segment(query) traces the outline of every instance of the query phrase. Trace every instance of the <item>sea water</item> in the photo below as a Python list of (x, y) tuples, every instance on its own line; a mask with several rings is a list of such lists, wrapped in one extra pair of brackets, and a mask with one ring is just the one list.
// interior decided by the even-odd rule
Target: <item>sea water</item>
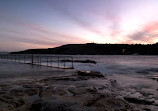
[(75, 55), (74, 58), (77, 59), (77, 58), (86, 60), (87, 59), (96, 61), (96, 64), (88, 63), (74, 63), (74, 68), (77, 70), (89, 70), (96, 71), (100, 72), (104, 74), (138, 74), (142, 71), (147, 70), (151, 69), (150, 70), (154, 69), (154, 70), (158, 68), (158, 56), (144, 56), (136, 55), (138, 56), (130, 55), (79, 55), (81, 56)]
[[(137, 74), (150, 73), (146, 71), (149, 71), (154, 73), (158, 73), (158, 56), (149, 56), (131, 55), (67, 55), (73, 57), (73, 60), (91, 60), (96, 61), (96, 64), (92, 63), (80, 63), (74, 62), (73, 64), (74, 70), (79, 70), (86, 71), (88, 70), (93, 71), (97, 71), (102, 73), (103, 74)], [(30, 75), (26, 72), (36, 73), (39, 72), (44, 72), (48, 70), (48, 68), (40, 67), (36, 66), (32, 67), (31, 65), (25, 64), (17, 63), (13, 61), (7, 62), (9, 61), (0, 60), (0, 77), (5, 76), (5, 77), (14, 75), (18, 74), (25, 75)], [(66, 62), (65, 65), (67, 66), (71, 66), (72, 63), (70, 62)], [(46, 65), (47, 64), (45, 61), (41, 63)], [(57, 65), (57, 61), (52, 64)], [(58, 65), (62, 65), (64, 63), (62, 63)], [(56, 56), (58, 56), (57, 54)], [(66, 54), (65, 56), (67, 56)], [(50, 62), (49, 64), (51, 64)], [(40, 74), (42, 73), (38, 73)], [(64, 55), (63, 56), (64, 58)]]

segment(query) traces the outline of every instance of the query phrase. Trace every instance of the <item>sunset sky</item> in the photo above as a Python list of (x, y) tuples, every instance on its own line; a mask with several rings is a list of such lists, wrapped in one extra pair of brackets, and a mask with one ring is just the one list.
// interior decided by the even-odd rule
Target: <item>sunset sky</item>
[(154, 43), (158, 42), (158, 0), (0, 0), (0, 51), (16, 51), (28, 49), (39, 48), (50, 48), (58, 46), (65, 44), (88, 43), (92, 42), (99, 43), (129, 43), (127, 44), (140, 43), (146, 44), (149, 43)]

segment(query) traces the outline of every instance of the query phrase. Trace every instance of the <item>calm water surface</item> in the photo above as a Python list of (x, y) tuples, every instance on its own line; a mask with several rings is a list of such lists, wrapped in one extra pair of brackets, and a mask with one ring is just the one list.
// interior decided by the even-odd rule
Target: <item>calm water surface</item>
[(125, 56), (119, 55), (104, 55), (102, 56), (73, 56), (77, 58), (78, 58), (94, 60), (98, 63), (96, 64), (90, 64), (76, 63), (75, 65), (75, 69), (82, 70), (92, 70), (102, 72), (104, 74), (136, 74), (138, 72), (148, 69), (154, 69), (158, 68), (158, 56), (133, 56), (123, 55)]
[[(150, 73), (158, 74), (158, 56), (133, 56), (123, 55), (125, 56), (119, 55), (73, 55), (74, 60), (87, 60), (87, 59), (96, 61), (97, 63), (98, 64), (86, 63), (74, 63), (74, 66), (75, 70), (87, 70), (98, 71), (104, 74), (144, 74), (149, 73), (148, 70), (150, 70)], [(42, 74), (45, 72), (50, 71), (50, 68), (36, 66), (32, 67), (31, 65), (23, 64), (12, 62), (5, 62), (1, 60), (0, 61), (0, 77), (6, 77), (20, 74), (21, 75), (29, 75), (32, 73), (38, 75), (38, 74)], [(71, 63), (66, 63), (66, 65), (69, 65)]]

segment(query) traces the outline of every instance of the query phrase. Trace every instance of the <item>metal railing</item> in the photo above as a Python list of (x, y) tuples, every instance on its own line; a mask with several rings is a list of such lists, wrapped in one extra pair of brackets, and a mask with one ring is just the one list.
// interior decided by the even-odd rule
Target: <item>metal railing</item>
[[(60, 56), (46, 55), (30, 54), (1, 54), (0, 56), (0, 60), (3, 61), (10, 61), (22, 63), (41, 66), (53, 67), (58, 68), (69, 69), (73, 69), (73, 57), (69, 56)], [(66, 60), (68, 60), (71, 62), (66, 62)]]

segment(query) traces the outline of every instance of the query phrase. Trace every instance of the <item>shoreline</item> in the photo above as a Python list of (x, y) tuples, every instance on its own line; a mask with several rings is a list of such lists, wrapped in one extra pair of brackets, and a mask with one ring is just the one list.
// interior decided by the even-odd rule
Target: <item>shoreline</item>
[[(113, 110), (118, 111), (126, 110), (135, 111), (155, 111), (158, 107), (158, 91), (157, 87), (152, 87), (144, 84), (144, 80), (147, 81), (152, 81), (151, 86), (155, 82), (157, 85), (157, 81), (152, 80), (142, 75), (141, 76), (123, 75), (107, 75), (104, 77), (98, 76), (96, 72), (82, 72), (89, 75), (84, 76), (79, 73), (79, 71), (75, 71), (71, 70), (73, 71), (68, 71), (56, 74), (49, 76), (40, 76), (34, 77), (29, 80), (21, 80), (0, 84), (0, 111), (16, 111), (20, 110), (27, 111), (45, 111), (49, 110), (62, 111), (106, 111), (104, 110), (111, 111)], [(124, 84), (128, 81), (128, 84)]]

